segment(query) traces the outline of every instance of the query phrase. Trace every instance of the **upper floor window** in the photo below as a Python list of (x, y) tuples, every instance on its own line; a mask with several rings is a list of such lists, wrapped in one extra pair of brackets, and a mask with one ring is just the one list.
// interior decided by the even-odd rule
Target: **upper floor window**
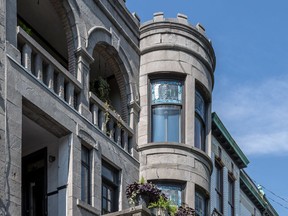
[(91, 176), (90, 169), (90, 153), (89, 149), (82, 145), (81, 150), (81, 200), (88, 203), (89, 204), (91, 204), (91, 189), (90, 174)]
[(198, 191), (196, 191), (195, 196), (195, 215), (198, 216), (206, 216), (207, 206), (207, 200), (204, 194)]
[(182, 103), (183, 85), (181, 81), (175, 80), (155, 80), (151, 82), (151, 116), (152, 124), (151, 122), (152, 129), (152, 133), (151, 142), (181, 142), (181, 123)]
[(118, 199), (119, 189), (118, 172), (115, 168), (110, 165), (106, 163), (103, 163), (102, 166), (102, 214), (106, 214), (117, 211), (118, 209)]
[(228, 216), (234, 216), (234, 181), (229, 175), (228, 180)]
[(204, 98), (200, 93), (201, 92), (196, 91), (195, 98), (195, 122), (194, 141), (194, 146), (204, 151), (206, 150), (205, 143), (205, 135), (206, 137), (205, 128), (206, 109)]
[(215, 186), (216, 194), (216, 208), (218, 212), (223, 213), (223, 179), (222, 170), (221, 166), (217, 164), (217, 161), (215, 166), (216, 182), (216, 188)]
[(165, 183), (156, 183), (157, 187), (165, 194), (172, 203), (174, 205), (181, 206), (182, 202), (183, 203), (182, 199), (182, 195), (183, 187), (181, 184)]

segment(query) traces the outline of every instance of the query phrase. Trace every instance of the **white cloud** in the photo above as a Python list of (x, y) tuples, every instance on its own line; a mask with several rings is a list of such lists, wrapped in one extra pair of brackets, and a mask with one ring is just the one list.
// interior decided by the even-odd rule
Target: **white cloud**
[(232, 86), (226, 86), (226, 92), (221, 91), (222, 95), (215, 93), (213, 106), (215, 111), (216, 111), (235, 140), (245, 153), (250, 154), (288, 154), (288, 77), (278, 77), (260, 82), (259, 80), (252, 83), (242, 83)]

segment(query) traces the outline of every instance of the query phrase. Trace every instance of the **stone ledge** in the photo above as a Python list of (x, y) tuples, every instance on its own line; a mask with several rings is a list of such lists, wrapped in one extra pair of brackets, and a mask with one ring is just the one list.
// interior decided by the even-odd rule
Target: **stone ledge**
[(77, 199), (77, 206), (87, 211), (88, 211), (93, 214), (97, 216), (100, 216), (101, 215), (99, 210), (98, 210), (92, 206), (86, 203), (81, 200)]
[(104, 215), (107, 216), (151, 216), (150, 210), (145, 207), (146, 206), (140, 205), (138, 206), (132, 207), (124, 210), (112, 213), (106, 214)]

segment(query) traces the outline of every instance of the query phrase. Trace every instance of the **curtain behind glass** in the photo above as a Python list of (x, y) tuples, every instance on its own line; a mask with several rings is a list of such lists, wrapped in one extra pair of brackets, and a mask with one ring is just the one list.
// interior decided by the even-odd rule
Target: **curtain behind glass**
[(181, 135), (180, 137), (181, 129), (180, 121), (181, 115), (181, 110), (180, 106), (170, 105), (159, 105), (152, 108), (152, 142), (180, 142), (180, 141)]

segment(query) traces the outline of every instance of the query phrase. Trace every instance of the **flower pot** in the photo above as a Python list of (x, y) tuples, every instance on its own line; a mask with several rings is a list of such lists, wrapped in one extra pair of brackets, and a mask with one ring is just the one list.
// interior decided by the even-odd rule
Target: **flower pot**
[(141, 195), (137, 196), (137, 198), (135, 204), (138, 205), (142, 205), (146, 207), (148, 207), (149, 203), (149, 196), (145, 195)]
[(152, 215), (155, 216), (168, 216), (168, 213), (165, 209), (161, 208), (151, 208), (150, 210)]

